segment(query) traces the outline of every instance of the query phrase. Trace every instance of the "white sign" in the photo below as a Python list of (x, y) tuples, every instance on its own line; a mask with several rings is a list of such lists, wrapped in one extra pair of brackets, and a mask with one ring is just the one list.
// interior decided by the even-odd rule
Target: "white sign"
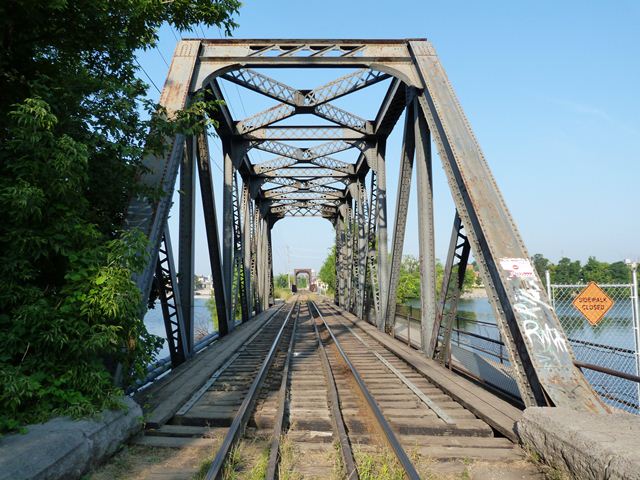
[(499, 260), (499, 261), (502, 268), (509, 273), (509, 278), (527, 278), (534, 277), (534, 268), (529, 259), (523, 258), (503, 258)]

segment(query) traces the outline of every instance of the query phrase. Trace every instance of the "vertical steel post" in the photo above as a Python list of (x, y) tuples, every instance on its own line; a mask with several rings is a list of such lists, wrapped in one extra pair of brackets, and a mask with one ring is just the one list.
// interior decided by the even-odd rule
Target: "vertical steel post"
[(271, 234), (272, 226), (271, 221), (267, 218), (267, 233), (268, 267), (268, 296), (267, 307), (274, 303), (274, 290), (273, 267), (272, 244)]
[(251, 226), (250, 205), (251, 199), (249, 191), (249, 179), (243, 180), (241, 205), (242, 221), (243, 226), (242, 228), (243, 256), (243, 262), (245, 282), (245, 294), (248, 312), (250, 317), (252, 314), (253, 304), (251, 278)]
[(431, 145), (429, 129), (416, 99), (413, 103), (414, 111), (414, 121), (416, 148), (417, 196), (417, 205), (419, 236), (419, 248), (421, 287), (421, 341), (422, 349), (428, 356), (433, 342), (433, 333), (436, 322), (436, 302), (435, 269), (436, 261), (434, 247), (433, 202)]
[[(552, 300), (552, 291), (550, 273), (549, 269), (545, 269), (545, 277), (547, 294), (550, 300), (551, 298)], [(552, 302), (553, 304), (553, 299)]]
[(202, 201), (207, 242), (214, 292), (218, 321), (218, 330), (221, 337), (229, 332), (228, 317), (222, 259), (220, 249), (220, 243), (211, 168), (207, 136), (204, 132), (199, 135), (197, 144), (198, 172)]
[(338, 212), (338, 216), (336, 217), (334, 225), (335, 229), (335, 262), (334, 269), (335, 281), (334, 290), (335, 288), (334, 297), (334, 303), (341, 307), (340, 288), (341, 258), (341, 238), (340, 240), (341, 232), (341, 216)]
[(358, 195), (357, 200), (358, 204), (357, 233), (358, 231), (357, 270), (357, 287), (355, 290), (355, 314), (360, 318), (364, 317), (366, 269), (367, 255), (367, 208), (366, 204), (367, 200), (365, 183), (363, 179), (359, 179), (357, 183)]
[(233, 266), (234, 262), (233, 257), (234, 246), (233, 227), (233, 179), (234, 173), (233, 156), (231, 143), (228, 138), (221, 137), (223, 150), (224, 164), (223, 210), (223, 272), (225, 288), (227, 311), (227, 323), (232, 331), (235, 324), (234, 302), (232, 298), (233, 292)]
[[(632, 311), (635, 335), (636, 365), (636, 375), (640, 375), (640, 326), (639, 303), (637, 271), (637, 263), (633, 262), (631, 265), (632, 275)], [(639, 407), (637, 412), (640, 413), (640, 383), (637, 384), (638, 403)]]
[(388, 288), (385, 329), (393, 332), (395, 325), (395, 319), (397, 304), (396, 296), (402, 258), (411, 185), (415, 146), (414, 115), (415, 109), (410, 105), (405, 111), (405, 120), (398, 183), (394, 229), (390, 273)]
[(376, 144), (377, 168), (376, 167), (377, 190), (377, 227), (378, 273), (380, 308), (378, 313), (377, 324), (379, 330), (384, 331), (385, 327), (385, 318), (388, 293), (388, 283), (389, 279), (388, 258), (387, 227), (388, 220), (387, 207), (386, 176), (386, 163), (385, 159), (386, 139), (379, 138)]
[(195, 181), (195, 139), (192, 135), (186, 138), (186, 147), (180, 167), (179, 231), (178, 274), (178, 284), (185, 328), (185, 337), (183, 341), (187, 359), (193, 354), (194, 335), (194, 312), (193, 308), (194, 288), (194, 238), (193, 234), (195, 225), (195, 197), (194, 193)]
[(346, 254), (345, 277), (345, 285), (346, 289), (345, 296), (345, 303), (344, 308), (347, 310), (351, 310), (352, 289), (353, 269), (353, 232), (354, 228), (353, 209), (351, 206), (351, 201), (349, 201), (349, 206), (348, 206), (346, 219), (348, 223), (346, 230), (347, 233), (346, 238)]

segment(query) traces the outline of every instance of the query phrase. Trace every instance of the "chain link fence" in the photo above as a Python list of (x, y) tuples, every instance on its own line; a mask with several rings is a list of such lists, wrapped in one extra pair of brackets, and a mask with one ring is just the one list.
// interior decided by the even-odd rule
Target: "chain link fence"
[[(614, 301), (613, 305), (596, 325), (592, 325), (573, 304), (574, 300), (587, 285), (566, 285), (550, 284), (549, 291), (553, 307), (573, 348), (576, 359), (590, 383), (606, 402), (616, 407), (635, 413), (640, 410), (640, 384), (625, 378), (607, 373), (603, 370), (611, 370), (625, 374), (640, 376), (640, 361), (638, 349), (638, 320), (635, 314), (633, 284), (603, 284), (598, 286)], [(602, 368), (598, 371), (581, 364), (585, 364)]]
[[(550, 285), (548, 292), (554, 308), (572, 346), (576, 359), (576, 365), (580, 367), (589, 382), (605, 402), (617, 408), (636, 414), (640, 413), (640, 383), (635, 381), (640, 375), (640, 353), (638, 347), (640, 336), (637, 301), (632, 284), (620, 285), (599, 285), (613, 301), (613, 305), (596, 325), (592, 325), (573, 304), (574, 299), (588, 285)], [(482, 382), (515, 397), (519, 395), (513, 376), (511, 363), (492, 309), (487, 297), (468, 299), (461, 299), (453, 326), (451, 338), (452, 360), (455, 365)], [(394, 336), (420, 350), (420, 308), (415, 306), (398, 305)]]

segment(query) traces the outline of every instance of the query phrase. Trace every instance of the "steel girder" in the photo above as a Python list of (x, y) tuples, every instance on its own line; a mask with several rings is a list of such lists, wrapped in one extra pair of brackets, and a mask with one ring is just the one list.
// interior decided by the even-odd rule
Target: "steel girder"
[(191, 355), (184, 341), (186, 337), (186, 329), (178, 290), (169, 231), (165, 228), (156, 262), (156, 269), (155, 284), (163, 315), (167, 337), (167, 341), (172, 365), (176, 366), (185, 361)]
[[(379, 328), (391, 314), (389, 281), (394, 277), (387, 264), (387, 230), (384, 145), (386, 138), (407, 103), (407, 88), (416, 90), (417, 102), (413, 104), (418, 185), (423, 318), (423, 344), (431, 344), (436, 314), (435, 302), (431, 171), (429, 145), (432, 134), (465, 232), (478, 264), (511, 358), (523, 401), (528, 405), (556, 405), (596, 411), (607, 410), (574, 365), (571, 348), (538, 278), (529, 261), (527, 251), (432, 45), (427, 40), (223, 40), (182, 40), (177, 48), (160, 101), (169, 116), (185, 106), (193, 93), (203, 89), (209, 98), (224, 100), (217, 81), (221, 78), (265, 95), (282, 104), (242, 122), (234, 120), (225, 105), (211, 113), (222, 141), (225, 160), (223, 267), (228, 307), (233, 276), (234, 224), (232, 177), (236, 169), (250, 186), (251, 201), (264, 202), (262, 186), (274, 177), (297, 181), (311, 181), (330, 176), (348, 179), (347, 189), (373, 169), (377, 178), (376, 249), (380, 298)], [(135, 279), (145, 298), (150, 289), (173, 190), (185, 149), (185, 137), (178, 135), (167, 139), (167, 154), (146, 157), (140, 183), (155, 195), (140, 195), (131, 201), (125, 223), (130, 228), (138, 228), (149, 237), (149, 251), (154, 261)], [(340, 229), (340, 261), (357, 276), (357, 241), (364, 204), (346, 193), (340, 206), (330, 211), (314, 206), (311, 213), (327, 217)], [(347, 68), (353, 70), (330, 83), (311, 90), (297, 90), (257, 71), (261, 68)], [(364, 120), (329, 103), (335, 99), (387, 79), (391, 81), (376, 120)], [(262, 301), (270, 296), (269, 230), (282, 213), (274, 214), (265, 203), (258, 231), (257, 269)], [(292, 112), (288, 105), (297, 113), (313, 113), (331, 121), (335, 128), (316, 125), (303, 128), (283, 128), (272, 124)], [(260, 174), (246, 154), (252, 147), (295, 161)], [(360, 158), (353, 164), (342, 165), (326, 157), (353, 148), (360, 150)], [(317, 147), (297, 148), (274, 139), (326, 139), (330, 141)], [(343, 282), (342, 304), (353, 310), (355, 297), (353, 277)], [(181, 268), (189, 269), (188, 247)], [(185, 201), (185, 232), (189, 221), (187, 205)], [(160, 199), (154, 194), (159, 189), (166, 193)]]
[(389, 282), (387, 297), (387, 308), (385, 314), (386, 329), (394, 332), (396, 315), (396, 295), (399, 279), (402, 259), (406, 225), (409, 202), (415, 145), (415, 135), (414, 124), (415, 108), (408, 108), (405, 116), (405, 120), (398, 181), (395, 217)]
[(465, 274), (471, 250), (471, 246), (467, 236), (463, 233), (464, 229), (460, 217), (456, 211), (447, 258), (445, 265), (436, 318), (430, 343), (425, 351), (431, 356), (435, 355), (439, 331), (442, 331), (442, 338), (441, 347), (438, 353), (441, 363), (450, 363), (451, 359), (450, 344), (453, 324), (456, 317), (458, 304), (462, 291)]
[(232, 208), (233, 230), (233, 254), (234, 268), (232, 284), (233, 286), (232, 303), (232, 314), (235, 320), (236, 305), (240, 305), (242, 323), (249, 319), (249, 311), (247, 293), (246, 271), (245, 267), (244, 246), (241, 216), (241, 199), (238, 186), (237, 178), (237, 174), (234, 173), (232, 181)]
[(213, 184), (207, 136), (206, 131), (198, 135), (197, 146), (197, 154), (198, 174), (201, 191), (202, 202), (209, 260), (212, 276), (217, 316), (220, 335), (225, 335), (230, 331), (228, 311), (229, 306), (226, 302), (226, 296), (225, 292), (228, 287), (225, 283), (222, 267), (222, 259), (220, 247), (220, 238), (218, 227)]

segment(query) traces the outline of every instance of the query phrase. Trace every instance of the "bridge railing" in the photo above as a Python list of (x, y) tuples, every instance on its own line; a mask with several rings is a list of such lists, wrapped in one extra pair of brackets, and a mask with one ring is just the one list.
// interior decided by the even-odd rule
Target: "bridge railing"
[[(572, 312), (567, 306), (572, 295), (565, 286), (555, 285), (552, 291), (557, 313), (566, 332), (576, 357), (576, 364), (604, 401), (617, 408), (636, 414), (640, 413), (640, 373), (638, 369), (638, 350), (634, 345), (634, 327), (638, 325), (633, 312), (630, 286), (602, 286), (614, 300), (614, 306), (597, 326), (591, 326), (586, 319), (581, 320), (579, 311)], [(459, 310), (453, 326), (451, 340), (451, 367), (456, 368), (511, 397), (520, 397), (512, 372), (510, 359), (495, 319), (485, 311), (480, 319), (474, 311)], [(420, 309), (409, 305), (400, 305), (397, 311), (395, 337), (420, 350)]]

